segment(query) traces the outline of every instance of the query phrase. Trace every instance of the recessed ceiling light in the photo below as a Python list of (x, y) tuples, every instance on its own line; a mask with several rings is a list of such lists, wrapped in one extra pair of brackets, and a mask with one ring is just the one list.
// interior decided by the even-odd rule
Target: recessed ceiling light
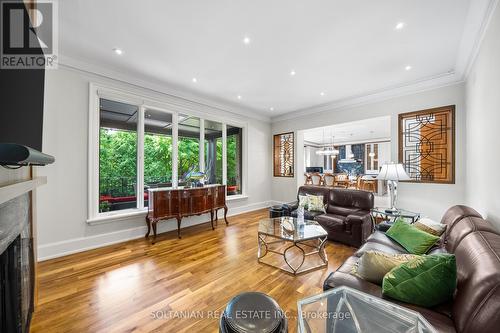
[(324, 92), (320, 92), (320, 95), (323, 96), (326, 94)]
[(238, 94), (237, 99), (241, 100), (243, 98), (241, 97), (243, 96), (239, 95)]
[(295, 76), (296, 74), (295, 70), (291, 70), (290, 74), (291, 76)]
[(112, 50), (116, 53), (114, 54), (121, 55), (123, 54), (123, 51), (119, 48), (115, 48)]
[(192, 77), (192, 82), (195, 83), (197, 83), (197, 79), (195, 76), (193, 79)]
[(406, 71), (410, 71), (412, 68), (413, 67), (409, 65), (408, 64), (405, 68)]
[(248, 45), (249, 43), (250, 45), (251, 40), (247, 35), (245, 38), (244, 36), (243, 43)]
[(270, 111), (274, 111), (274, 107), (270, 107), (269, 109)]
[(404, 28), (406, 24), (403, 22), (398, 22), (396, 26), (395, 25), (395, 30), (400, 30)]

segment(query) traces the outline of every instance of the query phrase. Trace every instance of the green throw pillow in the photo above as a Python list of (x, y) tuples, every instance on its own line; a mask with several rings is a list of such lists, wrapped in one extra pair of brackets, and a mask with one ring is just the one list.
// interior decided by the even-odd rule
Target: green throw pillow
[(402, 264), (392, 269), (383, 279), (382, 288), (383, 295), (401, 301), (426, 307), (431, 307), (445, 302), (451, 299), (456, 288), (456, 263), (454, 254), (437, 254), (422, 256)]
[(403, 247), (410, 253), (419, 255), (424, 254), (439, 240), (439, 237), (432, 235), (413, 226), (403, 221), (404, 220), (397, 219), (391, 227), (387, 230), (386, 235), (398, 243)]

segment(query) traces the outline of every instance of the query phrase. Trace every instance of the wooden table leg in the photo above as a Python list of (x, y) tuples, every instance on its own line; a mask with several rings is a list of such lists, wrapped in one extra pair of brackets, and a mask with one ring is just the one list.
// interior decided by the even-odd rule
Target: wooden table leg
[(211, 220), (211, 225), (213, 231), (214, 229), (213, 219), (214, 217), (214, 212), (212, 209), (210, 212)]
[(181, 225), (181, 220), (182, 218), (180, 217), (175, 218), (177, 219), (178, 228), (177, 232), (178, 230), (178, 238), (181, 239), (181, 235), (180, 231)]
[(151, 229), (151, 222), (148, 216), (146, 216), (146, 220), (147, 228), (148, 226), (147, 232), (145, 236), (147, 238), (149, 237)]
[(227, 226), (228, 224), (227, 215), (228, 209), (227, 205), (224, 205), (224, 219)]
[(158, 221), (152, 221), (153, 234), (153, 239), (152, 243), (155, 244), (156, 240), (157, 232), (157, 225)]

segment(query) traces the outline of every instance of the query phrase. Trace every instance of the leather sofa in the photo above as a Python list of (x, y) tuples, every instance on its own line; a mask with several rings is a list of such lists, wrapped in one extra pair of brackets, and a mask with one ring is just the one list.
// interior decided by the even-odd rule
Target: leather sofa
[[(439, 245), (431, 249), (428, 254), (443, 252), (454, 253), (456, 257), (457, 271), (457, 288), (452, 301), (433, 308), (425, 308), (392, 300), (391, 301), (421, 313), (439, 332), (481, 333), (500, 332), (500, 233), (476, 211), (468, 206), (452, 206), (444, 215), (441, 222), (447, 225), (447, 229), (442, 237)], [(369, 282), (350, 274), (351, 269), (366, 250), (374, 250), (389, 253), (407, 253), (401, 246), (390, 239), (382, 232), (376, 231), (368, 238), (366, 242), (354, 255), (349, 258), (334, 272), (324, 281), (324, 291), (342, 285), (354, 288), (378, 297), (382, 297), (381, 286)]]
[(358, 247), (362, 245), (373, 230), (373, 225), (370, 213), (370, 209), (374, 207), (374, 197), (373, 193), (365, 191), (348, 189), (334, 188), (330, 188), (322, 186), (317, 186), (305, 185), (298, 189), (297, 201), (283, 206), (285, 215), (296, 217), (298, 205), (298, 195), (319, 195), (323, 196), (323, 202), (325, 206), (325, 212), (305, 211), (304, 218), (316, 221), (323, 226), (328, 233), (328, 239), (334, 241), (340, 242), (351, 246)]

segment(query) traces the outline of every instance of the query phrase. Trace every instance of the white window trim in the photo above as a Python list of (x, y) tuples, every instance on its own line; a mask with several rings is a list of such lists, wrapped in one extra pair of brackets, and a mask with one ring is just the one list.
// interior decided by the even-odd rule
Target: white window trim
[[(172, 108), (173, 102), (166, 99), (160, 100), (132, 92), (90, 82), (89, 90), (88, 167), (88, 215), (87, 223), (92, 225), (110, 222), (125, 220), (147, 214), (147, 210), (144, 206), (144, 200), (138, 199), (138, 207), (119, 211), (99, 213), (99, 159), (100, 97), (139, 106), (137, 154), (137, 188), (143, 188), (144, 180), (144, 111), (149, 108), (160, 111), (171, 113), (173, 122), (172, 131), (172, 186), (178, 186), (178, 148), (178, 125), (179, 107)], [(197, 111), (193, 109), (192, 103), (187, 103), (182, 107), (182, 112), (200, 118), (200, 139), (204, 137), (204, 121), (208, 120), (221, 123), (223, 128), (223, 184), (227, 186), (227, 125), (242, 128), (242, 177), (241, 182), (242, 194), (227, 197), (227, 201), (234, 201), (247, 199), (248, 151), (248, 123), (234, 120)], [(200, 148), (200, 169), (204, 171), (204, 143)], [(174, 102), (179, 105), (179, 100)]]

